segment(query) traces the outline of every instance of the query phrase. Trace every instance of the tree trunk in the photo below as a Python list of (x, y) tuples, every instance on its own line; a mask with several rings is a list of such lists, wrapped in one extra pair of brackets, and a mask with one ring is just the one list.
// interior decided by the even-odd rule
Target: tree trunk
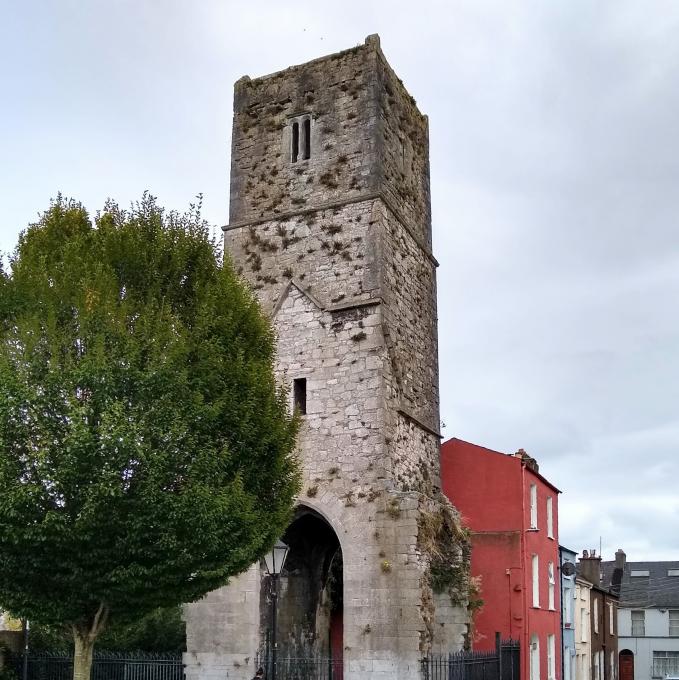
[(90, 680), (92, 666), (94, 645), (98, 636), (105, 626), (108, 618), (108, 607), (101, 602), (91, 621), (84, 625), (73, 625), (74, 649), (73, 680)]
[(93, 657), (94, 641), (89, 634), (82, 634), (74, 630), (74, 642), (75, 644), (73, 670), (73, 680), (90, 680), (92, 663)]

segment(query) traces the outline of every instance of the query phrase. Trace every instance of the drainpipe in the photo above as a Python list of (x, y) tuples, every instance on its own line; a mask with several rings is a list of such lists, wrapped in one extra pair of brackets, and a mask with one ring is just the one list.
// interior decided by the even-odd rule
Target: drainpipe
[(525, 490), (525, 464), (522, 460), (521, 465), (521, 506), (522, 510), (521, 527), (521, 567), (523, 574), (522, 584), (523, 592), (523, 640), (520, 641), (521, 649), (528, 653), (528, 657), (524, 659), (525, 662), (524, 669), (526, 676), (529, 677), (530, 656), (529, 641), (530, 637), (528, 627), (528, 603), (527, 605), (528, 594), (526, 586), (527, 582), (527, 570), (525, 561), (526, 539), (525, 514), (526, 507)]
[(564, 637), (564, 619), (563, 614), (564, 610), (563, 593), (563, 576), (562, 572), (563, 556), (561, 547), (559, 545), (558, 552), (558, 556), (559, 560), (558, 567), (560, 591), (559, 589), (560, 597), (560, 617), (559, 615), (561, 630), (560, 638), (562, 643), (561, 648), (561, 680), (565, 680), (564, 674), (565, 668), (565, 663), (564, 658), (565, 654)]
[[(510, 567), (506, 568), (505, 572), (508, 579), (508, 591), (509, 613), (509, 637), (512, 639), (516, 639), (513, 633), (514, 626), (513, 622), (513, 616), (514, 612), (513, 607), (513, 599), (512, 595), (514, 591), (512, 585), (512, 575), (513, 571), (519, 571), (522, 575), (522, 566), (517, 567)], [(521, 555), (519, 555), (519, 561), (521, 565), (522, 558)], [(524, 590), (523, 583), (521, 585), (522, 591)], [(518, 613), (522, 615), (522, 612)]]

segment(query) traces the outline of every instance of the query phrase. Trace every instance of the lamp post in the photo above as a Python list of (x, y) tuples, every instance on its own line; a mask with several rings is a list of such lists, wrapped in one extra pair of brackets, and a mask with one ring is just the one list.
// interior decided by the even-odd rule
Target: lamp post
[(23, 619), (22, 622), (23, 645), (22, 674), (22, 680), (27, 680), (28, 676), (28, 665), (29, 643), (29, 622), (27, 619)]
[(264, 556), (265, 565), (271, 580), (272, 620), (271, 640), (272, 652), (272, 665), (271, 680), (276, 680), (277, 644), (277, 608), (278, 586), (278, 580), (286, 559), (289, 549), (289, 547), (279, 539), (274, 546), (271, 551)]

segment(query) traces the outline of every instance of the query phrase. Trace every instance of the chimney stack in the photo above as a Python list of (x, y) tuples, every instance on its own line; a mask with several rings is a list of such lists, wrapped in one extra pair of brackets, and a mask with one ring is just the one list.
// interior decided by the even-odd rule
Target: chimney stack
[(600, 586), (601, 582), (601, 557), (596, 555), (596, 550), (583, 550), (583, 555), (579, 560), (580, 572), (581, 576), (596, 586)]
[(539, 472), (539, 466), (535, 458), (531, 457), (523, 448), (521, 448), (512, 455), (520, 459), (521, 459), (524, 464), (530, 469), (537, 473)]
[(626, 562), (626, 554), (620, 547), (615, 554), (615, 567), (619, 569), (624, 570)]

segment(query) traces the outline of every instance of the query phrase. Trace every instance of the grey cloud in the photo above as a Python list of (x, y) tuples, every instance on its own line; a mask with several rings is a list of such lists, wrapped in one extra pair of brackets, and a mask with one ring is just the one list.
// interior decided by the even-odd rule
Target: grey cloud
[(561, 490), (561, 540), (574, 548), (597, 547), (600, 535), (609, 554), (621, 545), (635, 558), (679, 559), (679, 523), (676, 488), (679, 435), (679, 322), (676, 310), (679, 293), (679, 132), (679, 6), (671, 0), (587, 2), (583, 0), (536, 1), (378, 2), (227, 3), (216, 0), (159, 7), (153, 3), (60, 3), (59, 8), (28, 0), (0, 28), (0, 71), (6, 103), (0, 111), (1, 190), (6, 198), (0, 221), (0, 248), (7, 249), (58, 189), (80, 198), (95, 211), (109, 194), (125, 204), (148, 187), (169, 207), (182, 208), (201, 190), (207, 218), (216, 225), (226, 222), (232, 84), (241, 74), (259, 75), (361, 42), (368, 33), (379, 31), (387, 57), (430, 118), (434, 244), (438, 260), (442, 411), (447, 433), (508, 452), (522, 446), (538, 458), (542, 470)]

